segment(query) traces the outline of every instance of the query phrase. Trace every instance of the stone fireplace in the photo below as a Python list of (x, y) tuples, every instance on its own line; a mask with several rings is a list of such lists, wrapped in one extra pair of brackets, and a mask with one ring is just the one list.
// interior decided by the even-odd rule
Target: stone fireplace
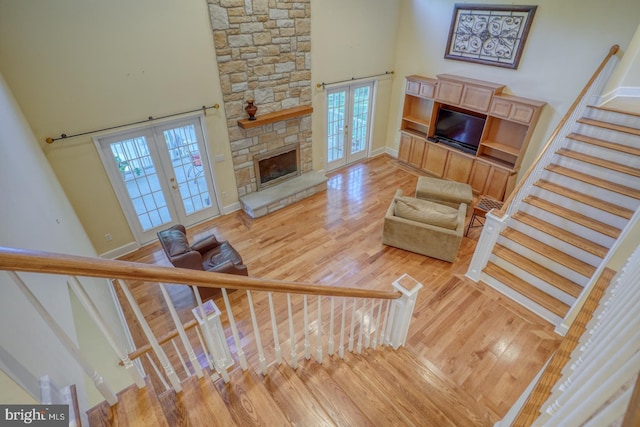
[(254, 167), (257, 184), (257, 190), (259, 191), (287, 180), (300, 175), (299, 162), (300, 164), (299, 145), (296, 144), (292, 147), (286, 146), (254, 157)]
[[(313, 173), (311, 126), (311, 7), (310, 0), (289, 0), (285, 1), (261, 0), (208, 0), (215, 49), (225, 110), (233, 164), (239, 197), (244, 209), (252, 216), (268, 212), (300, 199), (302, 195), (311, 195), (309, 188), (290, 189), (293, 183), (306, 182), (305, 175)], [(260, 159), (286, 147), (296, 147), (297, 176), (285, 181), (277, 178), (263, 184), (259, 167), (255, 166), (254, 159)], [(309, 111), (298, 115), (283, 115), (280, 120), (261, 123), (260, 118), (299, 107), (309, 107)], [(240, 121), (247, 119), (246, 106), (248, 100), (254, 100), (258, 109), (255, 122), (249, 127), (239, 125)], [(312, 185), (315, 191), (322, 191), (322, 186), (314, 179), (304, 185)], [(262, 201), (259, 208), (255, 208), (254, 199), (265, 199), (268, 194), (272, 199)], [(285, 184), (285, 190), (274, 191)]]

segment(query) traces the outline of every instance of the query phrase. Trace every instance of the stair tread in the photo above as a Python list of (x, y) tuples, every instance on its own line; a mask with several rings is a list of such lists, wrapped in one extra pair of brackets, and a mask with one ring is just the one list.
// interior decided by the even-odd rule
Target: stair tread
[(247, 371), (234, 372), (234, 377), (241, 380), (233, 380), (227, 384), (222, 381), (216, 381), (215, 386), (225, 404), (235, 423), (239, 425), (261, 425), (261, 414), (269, 414), (269, 421), (271, 425), (288, 425), (289, 422), (285, 414), (281, 411), (279, 407), (273, 403), (273, 400), (262, 381), (257, 378), (258, 374), (254, 373), (252, 369), (245, 370)]
[(507, 227), (501, 234), (505, 238), (513, 241), (537, 253), (586, 277), (591, 277), (595, 271), (596, 268), (564, 252), (550, 246), (512, 228)]
[(582, 237), (570, 232), (565, 229), (556, 226), (534, 216), (518, 210), (512, 217), (516, 221), (520, 222), (552, 236), (585, 251), (601, 258), (605, 257), (608, 251), (606, 247), (598, 244), (588, 239)]
[(564, 318), (569, 309), (568, 305), (549, 295), (532, 285), (505, 270), (490, 261), (482, 272), (490, 276), (516, 291), (522, 295), (560, 317)]
[(539, 180), (534, 185), (567, 198), (586, 204), (598, 209), (623, 218), (627, 220), (631, 218), (634, 212), (631, 210), (583, 193), (574, 190), (546, 180)]
[(565, 293), (575, 298), (579, 296), (583, 288), (578, 284), (521, 255), (502, 245), (496, 243), (493, 252), (496, 256), (529, 273), (547, 283), (559, 289)]
[(579, 123), (585, 124), (598, 127), (616, 131), (630, 134), (640, 136), (640, 129), (630, 127), (621, 125), (614, 124), (603, 121), (592, 119), (585, 118), (581, 118), (576, 121)]
[(276, 365), (270, 368), (268, 377), (264, 381), (265, 386), (276, 403), (283, 411), (289, 419), (291, 425), (322, 425), (330, 418), (328, 414), (309, 391), (304, 383), (294, 370), (285, 363), (281, 365)]
[(630, 116), (640, 117), (640, 112), (632, 111), (627, 110), (610, 106), (606, 105), (594, 106), (596, 105), (588, 105), (588, 107), (597, 110), (607, 111), (611, 112), (618, 113)]
[(576, 151), (563, 148), (556, 151), (556, 154), (596, 166), (601, 167), (636, 177), (640, 177), (640, 169), (607, 160)]
[(534, 196), (527, 196), (523, 201), (526, 203), (552, 213), (568, 220), (586, 227), (612, 238), (617, 238), (622, 230), (615, 227), (592, 218), (588, 216), (571, 210), (547, 201), (541, 198)]
[(570, 133), (567, 138), (577, 141), (609, 149), (636, 156), (640, 156), (640, 148), (634, 146), (630, 146), (622, 144), (611, 142), (596, 138), (591, 137), (576, 133)]
[(551, 172), (552, 172), (562, 175), (590, 184), (627, 196), (637, 199), (640, 199), (640, 190), (614, 183), (610, 181), (590, 175), (572, 170), (568, 168), (560, 166), (556, 164), (551, 164), (545, 167)]

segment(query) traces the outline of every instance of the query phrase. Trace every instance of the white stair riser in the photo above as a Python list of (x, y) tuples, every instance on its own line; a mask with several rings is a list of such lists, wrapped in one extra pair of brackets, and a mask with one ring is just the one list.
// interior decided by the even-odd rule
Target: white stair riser
[(576, 122), (576, 126), (573, 128), (573, 132), (583, 135), (619, 144), (635, 147), (640, 146), (640, 136), (634, 135), (629, 133), (616, 131), (608, 129)]
[(562, 175), (548, 171), (544, 171), (541, 178), (548, 181), (576, 191), (582, 193), (590, 195), (606, 202), (632, 210), (636, 210), (640, 204), (639, 200), (590, 184)]
[(561, 324), (563, 318), (561, 318), (517, 292), (508, 286), (503, 284), (494, 278), (484, 273), (482, 273), (480, 280), (495, 289), (509, 298), (515, 301), (557, 327)]
[(554, 260), (529, 249), (517, 243), (502, 236), (499, 236), (498, 243), (527, 258), (534, 262), (539, 264), (552, 271), (582, 286), (584, 286), (588, 281), (590, 279), (558, 263)]
[(511, 220), (508, 225), (514, 229), (528, 235), (535, 235), (537, 240), (550, 246), (569, 254), (578, 259), (593, 266), (598, 266), (602, 260), (601, 258), (575, 246), (543, 232), (528, 225), (515, 220)]
[(587, 143), (567, 138), (564, 144), (564, 148), (574, 151), (592, 156), (601, 159), (636, 168), (640, 168), (640, 157), (632, 155), (616, 150), (610, 149)]
[(585, 215), (593, 219), (618, 228), (621, 229), (625, 226), (628, 220), (619, 216), (601, 210), (550, 191), (538, 187), (534, 187), (531, 194), (552, 203), (571, 210), (578, 213)]
[(552, 162), (558, 165), (572, 170), (578, 172), (600, 178), (603, 178), (610, 182), (632, 188), (640, 188), (640, 179), (637, 177), (598, 166), (581, 161), (558, 155), (554, 155)]
[(602, 121), (613, 124), (630, 127), (638, 129), (640, 128), (640, 119), (636, 116), (623, 113), (592, 108), (587, 108), (584, 113), (583, 117), (595, 120)]
[(614, 244), (615, 239), (604, 235), (591, 229), (575, 223), (566, 219), (539, 208), (524, 203), (520, 206), (522, 211), (537, 217), (556, 226), (564, 229), (569, 232), (590, 240), (600, 245), (610, 248)]
[(552, 285), (529, 273), (521, 269), (507, 261), (492, 254), (490, 261), (512, 274), (513, 274), (533, 286), (547, 294), (570, 306), (575, 302), (575, 298)]

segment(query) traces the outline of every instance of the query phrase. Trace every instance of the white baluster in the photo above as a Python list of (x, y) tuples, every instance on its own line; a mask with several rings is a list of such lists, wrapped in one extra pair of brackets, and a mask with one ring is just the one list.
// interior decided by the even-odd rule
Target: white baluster
[(388, 317), (386, 318), (385, 327), (385, 345), (391, 345), (391, 337), (393, 326), (393, 320), (395, 316), (396, 307), (395, 300), (390, 300), (389, 304), (387, 308), (388, 313)]
[(267, 367), (263, 349), (261, 341), (260, 334), (256, 317), (253, 303), (251, 293), (248, 289), (246, 292), (247, 294), (248, 302), (254, 330), (254, 336), (258, 353), (259, 361), (261, 369), (262, 374), (265, 375), (267, 374)]
[(306, 293), (303, 297), (303, 306), (304, 328), (304, 347), (305, 357), (308, 361), (310, 358), (310, 349), (309, 334), (308, 311), (307, 297)]
[(334, 353), (334, 303), (335, 297), (331, 296), (333, 297), (330, 297), (330, 321), (328, 345), (328, 353), (331, 357)]
[(14, 271), (7, 271), (7, 273), (12, 279), (31, 304), (33, 306), (61, 343), (70, 353), (82, 368), (87, 375), (91, 378), (96, 388), (105, 399), (111, 406), (115, 405), (118, 401), (116, 396), (100, 374), (94, 369), (80, 352), (79, 348), (75, 344), (35, 296), (20, 277)]
[(138, 368), (130, 359), (127, 352), (120, 344), (95, 305), (79, 281), (76, 276), (71, 276), (69, 285), (82, 304), (85, 309), (94, 321), (122, 362), (125, 368), (139, 388), (145, 387), (146, 383), (141, 373)]
[(371, 298), (371, 306), (368, 319), (367, 326), (367, 332), (365, 340), (365, 348), (370, 348), (370, 343), (371, 331), (373, 326), (374, 312), (374, 308), (375, 300)]
[(297, 369), (297, 363), (296, 342), (294, 330), (294, 325), (291, 300), (291, 295), (287, 292), (288, 316), (289, 323), (290, 341), (290, 346), (291, 364), (293, 369)]
[(373, 337), (373, 341), (372, 345), (374, 349), (376, 349), (378, 344), (378, 340), (380, 324), (383, 302), (384, 301), (380, 300), (378, 302), (378, 313), (376, 319), (376, 324), (374, 333)]
[(387, 327), (389, 315), (390, 305), (391, 307), (391, 301), (387, 299), (385, 309), (385, 314), (382, 326), (379, 337), (380, 337), (380, 341), (381, 345), (386, 345), (389, 343), (388, 342), (385, 338)]
[(360, 319), (359, 330), (357, 346), (357, 353), (360, 354), (362, 353), (362, 342), (364, 326), (364, 314), (366, 310), (366, 299), (363, 299), (362, 306), (360, 310)]
[(180, 392), (182, 389), (179, 378), (177, 376), (174, 369), (164, 351), (159, 344), (156, 338), (148, 324), (142, 312), (125, 281), (121, 280), (116, 280), (126, 297), (149, 343), (157, 356), (168, 379), (172, 387), (176, 392)]
[(191, 376), (191, 372), (182, 356), (182, 353), (178, 347), (175, 341), (175, 339), (171, 339), (171, 342), (175, 352), (176, 352), (178, 358), (181, 363), (186, 374), (186, 378), (187, 378)]
[(148, 361), (152, 367), (158, 378), (159, 378), (163, 385), (165, 389), (165, 391), (170, 390), (170, 386), (169, 385), (166, 381), (164, 377), (158, 367), (154, 361), (151, 357), (149, 353), (145, 353), (145, 357), (146, 356)]
[(235, 346), (236, 346), (236, 350), (242, 370), (245, 371), (248, 369), (248, 364), (246, 358), (239, 335), (233, 313), (231, 307), (226, 289), (222, 287), (222, 293), (229, 322), (231, 328)]
[(348, 345), (348, 350), (353, 353), (354, 341), (354, 336), (356, 309), (357, 300), (355, 298), (353, 299), (352, 312), (350, 330)]
[(612, 426), (616, 420), (622, 419), (628, 407), (634, 389), (631, 387), (615, 398), (614, 401), (609, 403), (592, 418), (585, 423), (583, 427), (591, 427)]
[[(202, 369), (189, 340), (173, 303), (163, 283), (159, 283), (160, 289), (169, 309), (172, 319), (187, 353), (190, 361), (198, 378), (203, 378), (203, 373)], [(185, 368), (185, 370), (190, 376), (190, 371)], [(178, 354), (181, 358), (179, 351)]]
[(317, 334), (316, 357), (319, 363), (322, 363), (323, 358), (322, 343), (322, 323), (321, 300), (321, 296), (318, 296), (317, 317), (317, 329), (316, 327)]
[(211, 326), (209, 320), (206, 308), (205, 308), (198, 290), (196, 286), (192, 286), (193, 291), (196, 298), (197, 308), (193, 310), (194, 314), (198, 313), (201, 317), (202, 321), (199, 321), (199, 324), (204, 327), (204, 333), (205, 343), (207, 346), (209, 354), (213, 360), (215, 369), (222, 377), (225, 383), (229, 383), (230, 379), (227, 369), (226, 359), (226, 355), (224, 351), (218, 351), (215, 345), (217, 341)]
[(341, 299), (343, 300), (342, 307), (341, 319), (340, 334), (338, 351), (338, 355), (342, 360), (344, 357), (344, 338), (345, 324), (346, 308), (346, 304), (347, 300), (345, 296)]
[(282, 364), (282, 358), (276, 319), (273, 301), (272, 294), (270, 291), (268, 294), (268, 298), (270, 309), (271, 320), (272, 324), (272, 328), (274, 340), (274, 349), (277, 363), (280, 365)]

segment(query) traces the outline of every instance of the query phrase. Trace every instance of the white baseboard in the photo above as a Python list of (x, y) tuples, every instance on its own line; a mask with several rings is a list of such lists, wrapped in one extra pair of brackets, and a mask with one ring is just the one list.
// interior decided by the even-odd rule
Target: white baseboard
[(640, 98), (640, 87), (619, 87), (608, 93), (600, 95), (597, 99), (596, 105), (601, 105), (611, 101), (618, 97), (631, 98)]
[(240, 202), (239, 201), (226, 206), (223, 206), (222, 210), (222, 214), (225, 215), (242, 209)]

